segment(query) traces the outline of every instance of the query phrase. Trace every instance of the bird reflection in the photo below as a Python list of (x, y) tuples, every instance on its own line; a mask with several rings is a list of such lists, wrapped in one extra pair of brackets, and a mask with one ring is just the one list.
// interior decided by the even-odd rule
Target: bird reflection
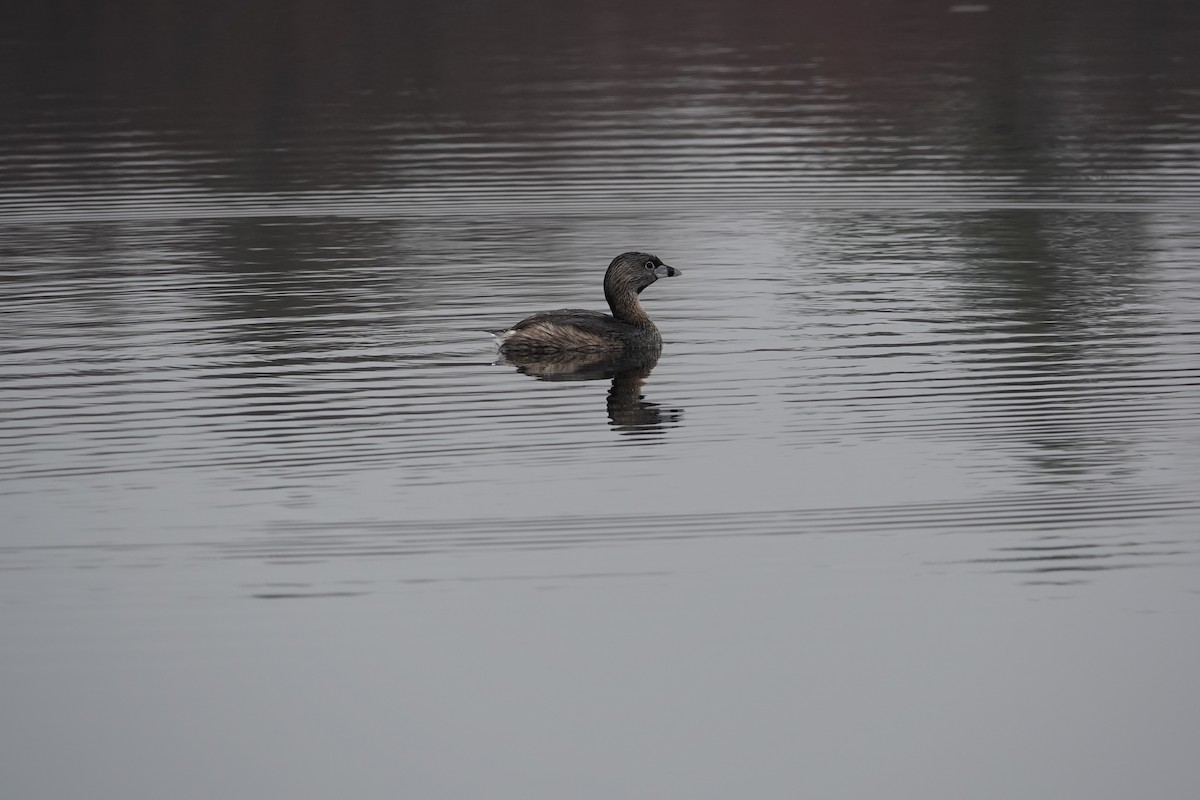
[(643, 384), (657, 363), (659, 355), (657, 351), (616, 356), (605, 352), (504, 353), (498, 363), (515, 366), (519, 372), (544, 381), (579, 381), (611, 379), (612, 383), (607, 397), (607, 409), (610, 425), (622, 435), (654, 435), (682, 419), (683, 409), (663, 408), (659, 404), (647, 401), (642, 393)]

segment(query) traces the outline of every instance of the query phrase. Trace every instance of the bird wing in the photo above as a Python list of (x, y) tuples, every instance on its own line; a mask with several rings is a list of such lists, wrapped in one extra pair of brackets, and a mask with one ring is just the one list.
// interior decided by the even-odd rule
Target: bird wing
[(602, 335), (611, 333), (614, 318), (609, 315), (594, 311), (578, 309), (562, 309), (535, 314), (517, 323), (511, 330), (518, 331), (529, 328), (547, 325), (575, 327), (584, 332)]

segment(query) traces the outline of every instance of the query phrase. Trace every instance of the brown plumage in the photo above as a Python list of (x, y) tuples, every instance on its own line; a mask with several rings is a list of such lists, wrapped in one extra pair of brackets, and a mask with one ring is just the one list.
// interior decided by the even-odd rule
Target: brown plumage
[(604, 293), (613, 315), (578, 309), (563, 309), (536, 314), (523, 320), (507, 330), (494, 334), (503, 352), (541, 353), (571, 351), (590, 352), (636, 352), (660, 349), (662, 342), (661, 335), (639, 302), (639, 293), (660, 278), (680, 275), (681, 271), (664, 264), (654, 255), (638, 252), (627, 252), (618, 256), (611, 262), (604, 279)]

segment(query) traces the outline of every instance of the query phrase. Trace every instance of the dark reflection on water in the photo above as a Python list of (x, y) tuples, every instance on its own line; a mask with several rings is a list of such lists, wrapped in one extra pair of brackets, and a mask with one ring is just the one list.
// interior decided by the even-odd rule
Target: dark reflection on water
[(1129, 390), (1116, 376), (1139, 378), (1154, 370), (1153, 356), (1135, 343), (1156, 336), (1162, 321), (1148, 293), (1153, 245), (1144, 232), (1144, 218), (1035, 210), (1016, 210), (980, 217), (970, 214), (962, 219), (963, 234), (972, 241), (971, 257), (959, 279), (960, 304), (979, 324), (975, 335), (1002, 338), (1006, 345), (1002, 351), (986, 350), (961, 354), (969, 370), (991, 377), (998, 376), (1018, 390), (988, 400), (988, 414), (1013, 423), (1009, 432), (996, 429), (995, 434), (1018, 436), (1029, 445), (1026, 457), (1048, 482), (1092, 480), (1099, 473), (1129, 477), (1135, 470), (1131, 460), (1138, 458), (1127, 435), (1111, 421), (1154, 405), (1154, 398)]
[(663, 409), (657, 404), (646, 400), (642, 392), (644, 383), (656, 365), (660, 356), (659, 350), (616, 356), (605, 353), (571, 352), (561, 353), (505, 353), (499, 363), (514, 365), (520, 373), (546, 381), (578, 381), (612, 379), (607, 402), (608, 417), (614, 429), (623, 434), (643, 435), (662, 431), (664, 427), (677, 425), (683, 416), (683, 409)]
[[(1188, 53), (1200, 13), (1191, 2), (1003, 2), (980, 14), (951, 13), (943, 2), (762, 4), (752, 16), (724, 0), (657, 3), (652, 11), (628, 0), (595, 8), (572, 4), (552, 11), (527, 2), (488, 3), (464, 12), (421, 0), (402, 4), (255, 3), (255, 9), (196, 9), (182, 1), (143, 5), (49, 2), (1, 11), (0, 28), (13, 31), (2, 58), (6, 102), (0, 111), (6, 216), (28, 220), (157, 217), (488, 214), (501, 204), (538, 213), (567, 209), (587, 216), (601, 209), (735, 203), (751, 207), (910, 206), (913, 198), (945, 207), (1008, 197), (1045, 204), (1196, 201), (1193, 129), (1197, 75)], [(653, 42), (653, 61), (630, 42)]]

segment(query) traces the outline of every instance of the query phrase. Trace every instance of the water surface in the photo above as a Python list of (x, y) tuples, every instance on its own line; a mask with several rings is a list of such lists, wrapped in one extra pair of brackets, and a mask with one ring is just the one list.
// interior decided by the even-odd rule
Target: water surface
[[(1195, 627), (1200, 609), (1200, 226), (1200, 15), (1189, 3), (835, 4), (755, 8), (713, 1), (571, 9), (523, 4), (205, 7), (85, 3), (1, 11), (5, 93), (0, 109), (0, 695), (0, 775), (12, 797), (608, 797), (651, 796), (1191, 797), (1199, 783)], [(500, 360), (487, 334), (539, 309), (603, 306), (599, 280), (613, 255), (637, 247), (685, 271), (642, 295), (667, 340), (658, 363), (617, 375), (515, 367)]]

